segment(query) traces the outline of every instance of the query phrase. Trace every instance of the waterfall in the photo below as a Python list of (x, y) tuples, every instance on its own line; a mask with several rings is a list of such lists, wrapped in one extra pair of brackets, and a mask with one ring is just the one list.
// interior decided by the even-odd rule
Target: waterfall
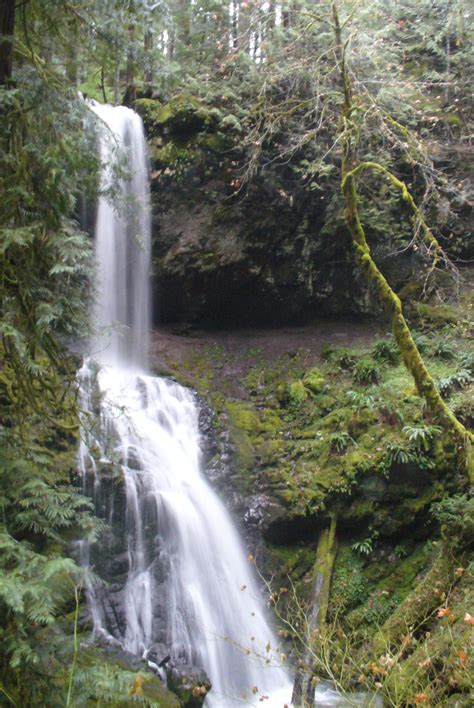
[(92, 108), (103, 122), (100, 155), (104, 166), (101, 187), (105, 197), (99, 201), (95, 233), (95, 254), (98, 268), (97, 295), (93, 318), (98, 334), (94, 347), (100, 361), (111, 365), (146, 366), (148, 351), (148, 335), (150, 327), (149, 282), (149, 270), (151, 235), (151, 226), (146, 145), (140, 117), (128, 108), (94, 104)]
[[(277, 641), (269, 623), (260, 589), (238, 534), (225, 507), (201, 473), (198, 410), (193, 394), (173, 381), (151, 376), (147, 371), (149, 300), (150, 217), (145, 142), (140, 118), (131, 109), (93, 104), (92, 108), (102, 122), (100, 145), (103, 166), (102, 193), (98, 207), (95, 245), (97, 264), (97, 301), (93, 314), (97, 333), (91, 345), (91, 357), (84, 365), (81, 378), (83, 422), (78, 464), (86, 490), (93, 495), (99, 514), (117, 529), (116, 505), (123, 505), (122, 533), (125, 550), (116, 562), (124, 564), (124, 582), (120, 593), (114, 584), (88, 587), (88, 597), (95, 634), (115, 637), (126, 651), (146, 658), (154, 645), (166, 646), (173, 664), (203, 668), (213, 684), (205, 704), (210, 708), (263, 705), (281, 708), (290, 701), (292, 685), (289, 674), (280, 666)], [(102, 559), (99, 549), (82, 544), (82, 557), (100, 576)]]

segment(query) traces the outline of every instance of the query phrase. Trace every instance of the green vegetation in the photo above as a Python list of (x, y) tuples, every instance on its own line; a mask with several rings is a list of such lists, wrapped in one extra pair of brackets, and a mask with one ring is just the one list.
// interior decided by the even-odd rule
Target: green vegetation
[[(120, 656), (86, 645), (90, 632), (83, 614), (86, 576), (73, 557), (73, 540), (94, 538), (101, 528), (78, 484), (75, 459), (80, 417), (76, 380), (81, 342), (89, 336), (93, 250), (90, 235), (99, 166), (91, 114), (78, 91), (96, 100), (130, 104), (143, 116), (149, 141), (153, 200), (156, 299), (168, 318), (228, 327), (233, 323), (301, 323), (322, 313), (354, 318), (371, 317), (392, 333), (341, 342), (329, 335), (276, 352), (255, 345), (235, 351), (224, 343), (197, 348), (160, 369), (195, 387), (216, 413), (216, 448), (230, 458), (234, 494), (262, 496), (263, 565), (285, 636), (302, 658), (305, 685), (321, 677), (335, 680), (343, 690), (367, 689), (381, 694), (387, 705), (471, 705), (473, 565), (472, 430), (474, 422), (474, 358), (471, 347), (472, 306), (463, 281), (472, 253), (467, 157), (471, 134), (472, 15), (461, 0), (247, 2), (243, 0), (190, 2), (3, 0), (0, 13), (0, 702), (10, 705), (192, 705), (200, 697), (171, 694), (144, 666), (126, 666)], [(309, 623), (315, 599), (312, 588), (320, 570), (324, 589), (321, 622)], [(160, 283), (182, 307), (167, 310)]]

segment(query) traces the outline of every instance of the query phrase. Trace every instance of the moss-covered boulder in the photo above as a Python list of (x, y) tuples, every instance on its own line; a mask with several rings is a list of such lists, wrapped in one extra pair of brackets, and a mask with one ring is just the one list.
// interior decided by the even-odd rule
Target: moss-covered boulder
[(184, 708), (201, 708), (211, 687), (210, 680), (204, 671), (186, 667), (176, 667), (168, 672), (168, 688), (179, 697), (179, 704)]

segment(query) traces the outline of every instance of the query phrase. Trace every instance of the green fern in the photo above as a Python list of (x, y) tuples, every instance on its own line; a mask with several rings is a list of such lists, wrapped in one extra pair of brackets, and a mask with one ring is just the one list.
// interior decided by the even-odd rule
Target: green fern
[(350, 445), (357, 445), (354, 439), (346, 432), (335, 432), (330, 437), (330, 445), (331, 449), (340, 453), (345, 451)]
[(350, 390), (346, 392), (346, 397), (350, 404), (353, 409), (357, 412), (359, 412), (364, 409), (371, 410), (375, 409), (377, 398), (376, 400), (376, 396), (369, 393)]
[(381, 375), (380, 368), (374, 361), (368, 358), (362, 358), (354, 365), (353, 372), (353, 378), (355, 382), (362, 384), (378, 383)]
[(452, 343), (448, 341), (440, 340), (433, 346), (432, 351), (432, 355), (443, 360), (448, 361), (455, 359), (456, 355), (455, 349)]
[(389, 338), (376, 342), (372, 350), (372, 353), (375, 359), (383, 363), (396, 364), (400, 358), (400, 352), (395, 342)]
[(429, 451), (434, 438), (442, 432), (442, 430), (439, 426), (431, 425), (424, 425), (410, 426), (404, 426), (403, 430), (409, 441), (415, 445), (415, 447), (426, 452)]
[(372, 553), (373, 549), (373, 542), (372, 538), (367, 538), (362, 540), (354, 542), (351, 546), (352, 550), (359, 554), (364, 556), (368, 556)]
[(413, 450), (397, 442), (390, 442), (386, 448), (385, 459), (389, 466), (394, 463), (405, 464), (416, 461), (416, 455)]
[(474, 378), (470, 371), (466, 368), (455, 373), (448, 377), (441, 379), (438, 383), (439, 390), (444, 397), (448, 397), (455, 391), (466, 387), (471, 384)]

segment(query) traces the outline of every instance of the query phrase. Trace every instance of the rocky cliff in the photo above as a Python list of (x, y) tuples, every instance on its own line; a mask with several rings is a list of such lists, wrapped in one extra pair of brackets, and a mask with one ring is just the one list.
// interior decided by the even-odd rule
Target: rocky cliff
[[(246, 324), (269, 325), (307, 322), (319, 317), (372, 315), (380, 309), (357, 270), (343, 220), (336, 169), (316, 186), (303, 174), (307, 156), (303, 151), (284, 164), (269, 160), (247, 181), (248, 166), (242, 126), (236, 118), (191, 96), (181, 95), (165, 103), (149, 99), (137, 100), (137, 106), (144, 117), (150, 144), (153, 210), (155, 309), (159, 323), (180, 322), (221, 327)], [(419, 262), (411, 251), (396, 252), (387, 240), (385, 231), (369, 225), (375, 254), (391, 283), (398, 290), (414, 279)], [(389, 218), (397, 221), (396, 213)]]

